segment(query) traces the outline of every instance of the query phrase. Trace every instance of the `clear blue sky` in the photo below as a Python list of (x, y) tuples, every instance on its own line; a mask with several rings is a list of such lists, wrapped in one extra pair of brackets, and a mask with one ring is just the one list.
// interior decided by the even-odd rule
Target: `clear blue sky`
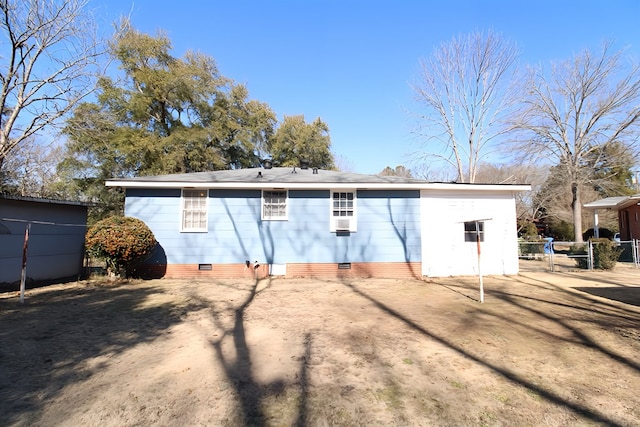
[(409, 84), (417, 74), (419, 58), (428, 58), (435, 47), (461, 33), (492, 29), (519, 44), (524, 64), (549, 64), (553, 61), (568, 59), (574, 53), (586, 49), (598, 49), (603, 39), (613, 39), (617, 48), (628, 47), (628, 53), (640, 61), (640, 0), (560, 0), (450, 1), (304, 0), (200, 0), (167, 1), (163, 0), (91, 0), (90, 5), (106, 29), (119, 15), (129, 15), (135, 28), (151, 35), (162, 29), (173, 42), (174, 56), (180, 57), (188, 50), (196, 50), (215, 58), (221, 74), (246, 85), (252, 98), (268, 104), (278, 116), (303, 114), (308, 123), (318, 116), (330, 126), (333, 153), (347, 159), (353, 172), (378, 174), (385, 166), (405, 165), (412, 168), (412, 155), (420, 147), (411, 133), (417, 126), (406, 110), (417, 110)]

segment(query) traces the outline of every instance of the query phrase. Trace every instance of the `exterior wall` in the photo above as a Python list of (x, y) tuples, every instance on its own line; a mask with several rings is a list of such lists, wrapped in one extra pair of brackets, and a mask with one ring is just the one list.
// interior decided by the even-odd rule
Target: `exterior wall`
[(634, 239), (640, 239), (640, 206), (636, 205), (631, 206), (618, 211), (619, 221), (619, 228), (621, 236), (621, 240), (626, 241)]
[(487, 219), (484, 223), (484, 240), (481, 244), (481, 274), (518, 274), (518, 256), (515, 199), (511, 192), (492, 192), (488, 193), (466, 192), (447, 193), (439, 191), (426, 191), (422, 190), (422, 272), (424, 276), (436, 277), (478, 274), (478, 265), (477, 244), (473, 242), (466, 242), (464, 235), (464, 221)]
[(28, 254), (26, 271), (28, 279), (36, 281), (50, 281), (80, 275), (82, 266), (87, 217), (87, 207), (70, 204), (63, 204), (25, 200), (0, 199), (0, 220), (0, 283), (10, 283), (19, 282), (21, 277), (24, 239), (27, 222), (19, 221), (36, 221), (54, 224), (46, 224), (32, 223), (28, 244)]
[[(289, 190), (288, 221), (261, 221), (261, 190), (209, 190), (208, 233), (181, 233), (179, 229), (180, 221), (180, 190), (128, 189), (124, 214), (143, 220), (154, 233), (165, 254), (168, 275), (178, 267), (191, 265), (196, 274), (213, 274), (216, 265), (239, 266), (242, 275), (247, 261), (263, 265), (282, 264), (287, 266), (287, 275), (296, 275), (295, 271), (311, 271), (306, 267), (295, 267), (312, 265), (319, 271), (329, 272), (337, 268), (337, 263), (351, 263), (352, 270), (341, 270), (340, 274), (373, 274), (390, 275), (411, 272), (421, 260), (420, 191), (385, 191), (361, 190), (357, 192), (357, 232), (341, 233), (330, 232), (330, 190)], [(198, 264), (212, 264), (212, 272), (197, 271)], [(398, 264), (406, 266), (401, 268), (386, 268)], [(328, 269), (320, 265), (331, 265)], [(366, 264), (366, 268), (357, 266)]]

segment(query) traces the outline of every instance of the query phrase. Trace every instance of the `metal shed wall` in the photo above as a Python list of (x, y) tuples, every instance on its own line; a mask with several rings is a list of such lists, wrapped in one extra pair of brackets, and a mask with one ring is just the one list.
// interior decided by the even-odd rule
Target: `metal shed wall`
[(27, 277), (35, 281), (48, 281), (80, 275), (82, 266), (87, 218), (87, 207), (81, 205), (29, 200), (0, 199), (0, 244), (0, 283), (14, 283), (20, 280), (22, 268), (22, 259), (25, 230), (29, 222), (32, 222), (28, 248)]

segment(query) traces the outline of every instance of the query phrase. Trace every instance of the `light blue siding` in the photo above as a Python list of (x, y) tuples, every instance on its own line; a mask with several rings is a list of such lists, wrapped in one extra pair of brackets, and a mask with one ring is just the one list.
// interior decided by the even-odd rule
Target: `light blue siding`
[(345, 236), (330, 232), (330, 190), (289, 190), (288, 221), (261, 221), (261, 190), (209, 190), (208, 233), (183, 233), (179, 232), (180, 218), (180, 190), (147, 190), (129, 189), (127, 193), (125, 213), (141, 219), (150, 227), (166, 254), (168, 264), (225, 263), (242, 263), (246, 261), (277, 264), (296, 263), (385, 262), (417, 262), (421, 261), (420, 224), (420, 191), (357, 191), (357, 231)]

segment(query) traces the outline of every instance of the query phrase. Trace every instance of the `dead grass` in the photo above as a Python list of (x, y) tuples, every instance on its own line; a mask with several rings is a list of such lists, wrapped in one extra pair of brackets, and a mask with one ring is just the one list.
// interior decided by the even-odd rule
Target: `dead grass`
[(637, 397), (640, 383), (640, 271), (622, 267), (612, 272), (527, 272), (515, 277), (485, 277), (485, 304), (478, 303), (476, 278), (453, 278), (423, 281), (381, 280), (328, 281), (313, 280), (155, 281), (116, 283), (92, 281), (55, 285), (28, 291), (25, 304), (20, 306), (16, 292), (0, 293), (0, 424), (9, 426), (98, 425), (105, 426), (154, 425), (289, 426), (439, 425), (508, 426), (640, 425)]

